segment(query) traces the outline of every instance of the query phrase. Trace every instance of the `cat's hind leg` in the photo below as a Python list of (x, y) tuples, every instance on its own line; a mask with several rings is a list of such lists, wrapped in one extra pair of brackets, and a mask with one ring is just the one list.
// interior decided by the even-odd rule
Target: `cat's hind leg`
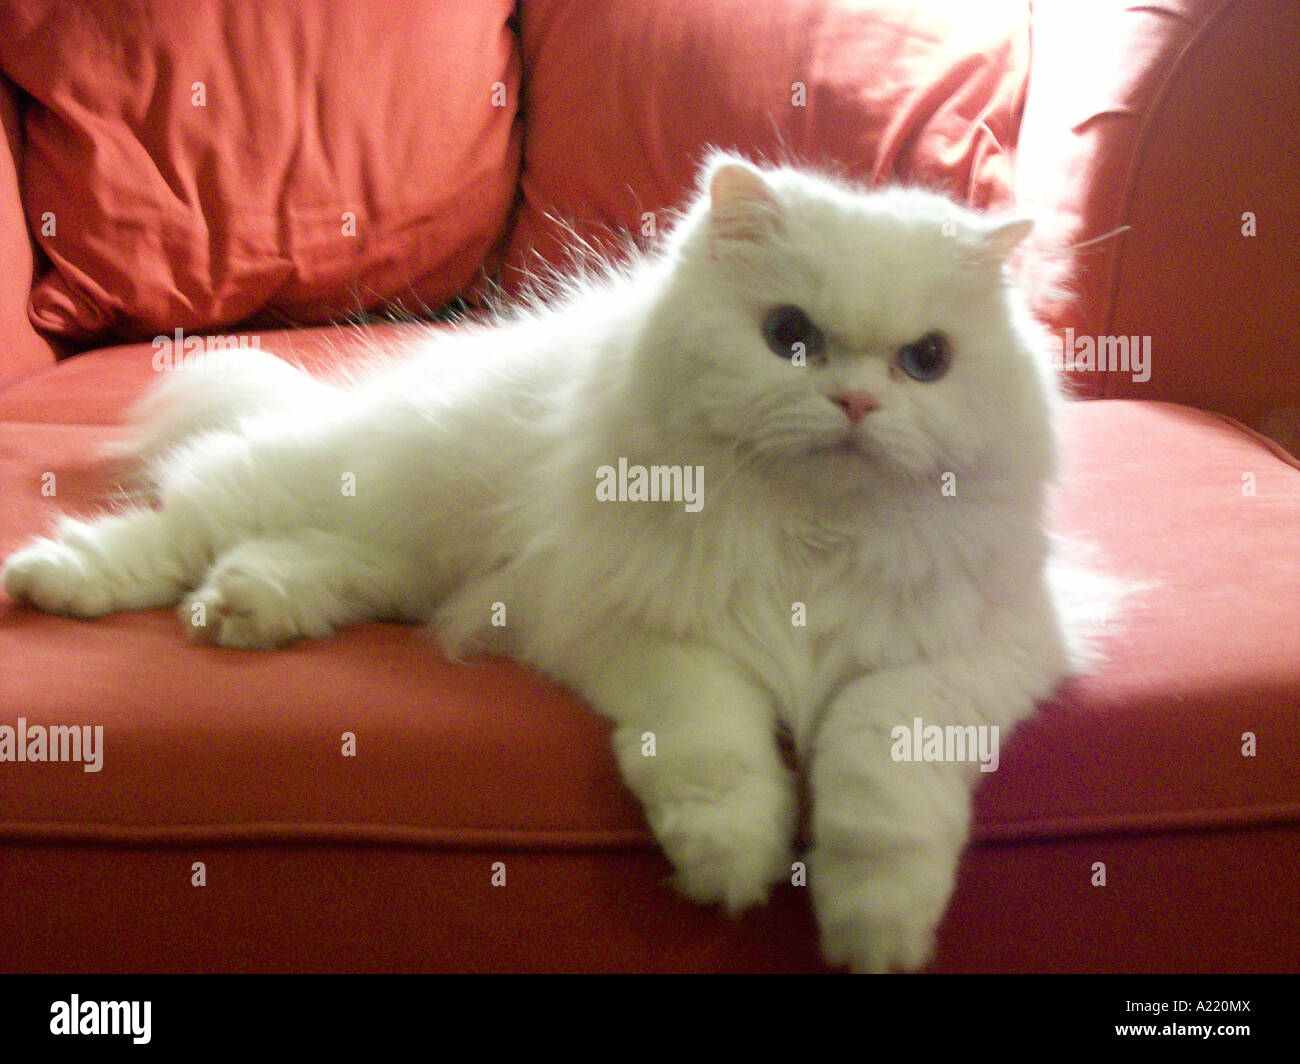
[(94, 618), (118, 611), (155, 608), (175, 604), (209, 561), (202, 544), (177, 533), (171, 515), (144, 508), (134, 508), (89, 522), (66, 518), (59, 523), (53, 537), (38, 540), (8, 557), (0, 573), (5, 591), (16, 600), (28, 602), (47, 612), (81, 618)]
[(184, 599), (180, 608), (181, 619), (192, 639), (235, 649), (275, 648), (299, 638), (326, 638), (340, 627), (366, 620), (426, 621), (434, 605), (423, 593), (416, 568), (393, 558), (393, 554), (320, 530), (302, 529), (242, 541), (220, 554), (198, 588)]
[(0, 572), (6, 593), (48, 612), (90, 619), (115, 612), (171, 606), (198, 584), (221, 554), (246, 539), (307, 525), (334, 516), (326, 474), (312, 468), (300, 452), (310, 452), (310, 443), (293, 434), (256, 444), (237, 433), (215, 433), (197, 438), (157, 468), (156, 507), (134, 506), (90, 520), (62, 519), (48, 538), (39, 539), (9, 556)]

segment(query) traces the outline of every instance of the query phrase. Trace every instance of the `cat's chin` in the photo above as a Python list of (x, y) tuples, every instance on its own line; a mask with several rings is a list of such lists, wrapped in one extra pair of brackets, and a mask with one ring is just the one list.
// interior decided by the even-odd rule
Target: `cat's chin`
[(789, 458), (779, 466), (778, 476), (802, 498), (819, 498), (825, 501), (858, 497), (888, 474), (878, 456), (872, 454), (869, 446), (860, 441), (844, 440), (823, 445), (819, 444)]
[(791, 483), (798, 485), (801, 495), (814, 495), (827, 500), (877, 497), (883, 492), (921, 483), (929, 484), (934, 474), (906, 468), (883, 452), (868, 438), (854, 437), (814, 446), (787, 465), (786, 472)]
[(878, 474), (887, 473), (890, 463), (886, 453), (871, 437), (860, 434), (850, 434), (826, 441), (812, 444), (807, 450), (807, 459), (810, 464), (828, 466), (841, 475), (851, 475), (855, 471)]

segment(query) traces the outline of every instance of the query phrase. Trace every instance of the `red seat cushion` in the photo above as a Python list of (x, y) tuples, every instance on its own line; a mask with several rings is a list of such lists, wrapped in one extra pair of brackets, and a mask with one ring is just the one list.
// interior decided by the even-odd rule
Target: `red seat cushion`
[[(62, 932), (74, 903), (105, 921), (130, 893), (143, 939), (124, 945), (107, 924), (89, 936), (126, 967), (690, 968), (816, 968), (815, 938), (802, 888), (781, 889), (771, 907), (736, 924), (674, 898), (637, 806), (619, 781), (603, 722), (568, 693), (508, 661), (452, 666), (419, 628), (372, 624), (276, 652), (234, 652), (186, 644), (170, 610), (86, 622), (53, 618), (0, 601), (0, 723), (103, 724), (105, 749), (100, 773), (72, 765), (6, 764), (0, 772), (0, 868), (52, 890), (0, 927), (0, 955), (16, 967), (75, 967), (86, 959)], [(935, 968), (977, 966), (985, 953), (1007, 967), (1050, 953), (1052, 967), (1108, 967), (1102, 948), (1128, 943), (1109, 968), (1158, 966), (1182, 948), (1172, 967), (1284, 967), (1300, 944), (1293, 920), (1300, 887), (1300, 838), (1300, 564), (1295, 546), (1300, 490), (1298, 463), (1225, 419), (1173, 405), (1120, 401), (1077, 404), (1068, 413), (1068, 477), (1056, 524), (1098, 548), (1112, 572), (1151, 583), (1126, 617), (1108, 620), (1107, 660), (1016, 732), (978, 795), (975, 833)], [(151, 379), (149, 347), (105, 350), (63, 362), (33, 383), (49, 401), (39, 420), (21, 421), (20, 388), (0, 394), (0, 553), (15, 548), (62, 508), (82, 509), (110, 493), (91, 451), (113, 435), (102, 396), (119, 401)], [(1170, 891), (1277, 892), (1217, 940), (1180, 946), (1167, 898)], [(189, 885), (190, 858), (222, 868), (231, 898), (259, 898), (243, 915)], [(338, 350), (338, 333), (325, 330), (262, 338), (309, 361)], [(258, 928), (303, 926), (302, 906), (315, 906), (328, 931), (303, 940), (259, 939)], [(980, 927), (1030, 922), (1033, 943), (984, 942)], [(1110, 894), (1087, 893), (1092, 860), (1112, 861)], [(357, 893), (369, 925), (339, 899), (361, 891), (386, 893), (383, 916)], [(1079, 941), (1066, 900), (1099, 925), (1095, 943)], [(512, 904), (489, 885), (495, 861), (506, 867)], [(988, 864), (1035, 871), (998, 883)], [(79, 875), (84, 884), (64, 897), (55, 886)], [(356, 735), (356, 757), (342, 756), (344, 733)], [(400, 926), (420, 927), (427, 939), (403, 939)], [(378, 919), (384, 941), (365, 953)], [(1246, 733), (1256, 737), (1254, 756), (1242, 756)], [(231, 935), (247, 950), (230, 959)], [(1240, 855), (1272, 853), (1261, 866)], [(1248, 839), (1280, 840), (1262, 851)], [(52, 472), (57, 494), (41, 494)]]
[(484, 0), (471, 4), (400, 4), (341, 0), (305, 5), (282, 0), (251, 4), (54, 0), (18, 0), (7, 5), (0, 50), (2, 72), (32, 98), (25, 112), (22, 178), (28, 223), (50, 263), (31, 290), (30, 315), (38, 328), (78, 341), (221, 328), (264, 311), (281, 321), (322, 322), (380, 306), (439, 307), (475, 278), (500, 239), (517, 189), (519, 64), (510, 0)]

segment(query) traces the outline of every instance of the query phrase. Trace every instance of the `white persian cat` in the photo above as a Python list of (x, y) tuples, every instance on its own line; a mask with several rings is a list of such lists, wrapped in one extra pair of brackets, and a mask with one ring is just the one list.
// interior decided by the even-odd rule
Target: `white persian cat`
[(759, 168), (718, 154), (703, 169), (700, 194), (652, 254), (574, 285), (556, 304), (429, 339), (351, 382), (325, 383), (257, 351), (230, 367), (169, 375), (146, 404), (140, 453), (155, 491), (151, 503), (86, 522), (73, 520), (7, 559), (5, 591), (44, 610), (79, 617), (174, 605), (193, 638), (235, 648), (268, 648), (371, 618), (433, 623), (449, 651), (510, 654), (570, 686), (613, 721), (616, 758), (688, 897), (742, 911), (791, 874), (798, 799), (777, 738), (787, 731), (806, 773), (811, 802), (807, 876), (827, 958), (865, 971), (918, 968), (928, 960), (967, 835), (975, 759), (899, 759), (896, 737), (915, 725), (1009, 730), (1067, 675), (1066, 627), (1047, 580), (1046, 493), (1054, 471), (1056, 386), (1005, 263), (1030, 223), (982, 216), (915, 188), (866, 192), (798, 168)]

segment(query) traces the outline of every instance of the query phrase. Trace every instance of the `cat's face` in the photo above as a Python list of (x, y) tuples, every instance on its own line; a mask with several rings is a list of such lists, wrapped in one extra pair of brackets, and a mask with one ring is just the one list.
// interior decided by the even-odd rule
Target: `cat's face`
[(708, 192), (684, 224), (671, 303), (655, 322), (665, 359), (659, 385), (683, 427), (689, 422), (731, 445), (735, 458), (815, 490), (850, 494), (884, 477), (940, 485), (947, 473), (958, 490), (963, 477), (1043, 478), (1051, 464), (1049, 377), (1034, 361), (1035, 339), (1007, 287), (1003, 261), (1029, 228), (1027, 222), (998, 222), (964, 211), (934, 194), (899, 188), (866, 194), (796, 170), (760, 171), (725, 157), (714, 162), (707, 177)]

